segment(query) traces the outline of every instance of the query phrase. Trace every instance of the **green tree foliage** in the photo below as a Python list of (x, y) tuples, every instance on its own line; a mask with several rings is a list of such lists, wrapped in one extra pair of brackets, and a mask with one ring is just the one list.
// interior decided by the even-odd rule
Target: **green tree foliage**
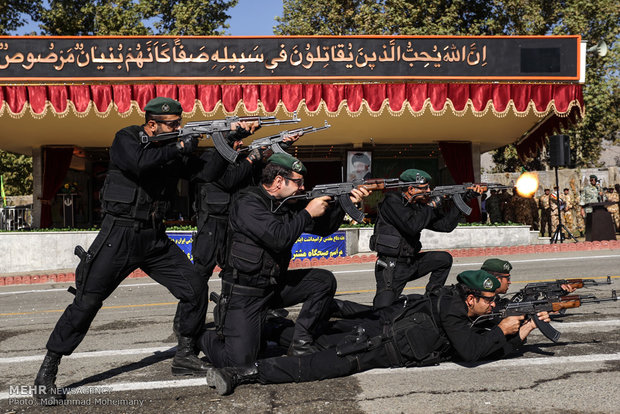
[(33, 7), (37, 7), (40, 1), (41, 0), (0, 0), (0, 35), (5, 35), (23, 25), (26, 21), (27, 13), (31, 12)]
[[(617, 0), (430, 0), (425, 1), (405, 0), (284, 0), (282, 17), (278, 18), (274, 33), (281, 35), (350, 35), (354, 34), (439, 35), (579, 35), (592, 46), (603, 39), (611, 50), (605, 58), (588, 55), (584, 91), (586, 116), (579, 124), (563, 132), (571, 135), (571, 145), (576, 166), (595, 166), (600, 155), (602, 138), (614, 139), (619, 128), (620, 118), (617, 111), (620, 103), (618, 32), (620, 25), (620, 10)], [(526, 168), (531, 169), (540, 164), (541, 155), (524, 162), (518, 159), (514, 145), (495, 151), (494, 158), (500, 171), (515, 171), (525, 164)]]
[(48, 5), (40, 4), (31, 11), (33, 20), (40, 23), (42, 34), (49, 35), (148, 35), (152, 34), (163, 35), (217, 35), (224, 34), (222, 29), (230, 27), (225, 23), (230, 16), (225, 12), (236, 4), (238, 0), (128, 0), (50, 0)]
[(20, 155), (0, 150), (0, 173), (3, 177), (5, 191), (7, 196), (25, 195), (32, 194), (33, 189), (32, 164), (32, 157), (24, 155)]
[(154, 25), (157, 34), (188, 35), (221, 35), (225, 34), (223, 29), (230, 28), (226, 22), (230, 17), (226, 11), (237, 4), (238, 0), (212, 0), (208, 1), (200, 0), (141, 0), (141, 6), (147, 16), (156, 18)]

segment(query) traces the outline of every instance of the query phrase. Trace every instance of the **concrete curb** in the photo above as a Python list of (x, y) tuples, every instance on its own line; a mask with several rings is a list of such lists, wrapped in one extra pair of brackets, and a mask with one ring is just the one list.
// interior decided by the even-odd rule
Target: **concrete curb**
[[(602, 250), (615, 250), (620, 249), (620, 240), (614, 241), (603, 241), (571, 243), (540, 245), (509, 246), (505, 247), (475, 248), (446, 250), (454, 257), (489, 257), (496, 256), (500, 257), (518, 254), (526, 254), (583, 251)], [(58, 282), (75, 282), (75, 273), (70, 273), (53, 273), (34, 275), (0, 276), (0, 286), (17, 285), (25, 285)], [(295, 259), (290, 262), (290, 269), (309, 267), (374, 262), (377, 254), (359, 254), (359, 255), (330, 258)], [(127, 277), (132, 278), (142, 278), (148, 275), (138, 268)], [(221, 271), (217, 267), (216, 272)]]

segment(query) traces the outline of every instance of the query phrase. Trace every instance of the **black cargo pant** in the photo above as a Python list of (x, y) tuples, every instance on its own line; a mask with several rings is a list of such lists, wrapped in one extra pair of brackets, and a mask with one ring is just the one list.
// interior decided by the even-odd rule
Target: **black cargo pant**
[(546, 228), (549, 235), (549, 236), (553, 236), (552, 235), (555, 230), (556, 229), (552, 229), (551, 211), (550, 207), (549, 209), (542, 209), (541, 212), (541, 228), (540, 232), (543, 237), (545, 233)]
[(361, 326), (369, 337), (381, 335), (383, 324), (379, 318), (352, 320), (342, 320), (331, 323), (327, 333), (317, 338), (317, 343), (326, 348), (325, 350), (299, 357), (278, 357), (263, 359), (258, 361), (259, 382), (265, 384), (314, 381), (345, 376), (375, 368), (386, 368), (392, 366), (386, 347), (381, 344), (376, 347), (341, 357), (337, 355), (337, 345), (345, 343), (347, 336), (351, 336), (357, 326)]
[(426, 287), (426, 292), (431, 292), (436, 289), (444, 286), (450, 271), (452, 265), (453, 259), (449, 253), (440, 251), (432, 251), (430, 252), (418, 253), (414, 256), (407, 258), (403, 257), (397, 258), (379, 255), (375, 265), (376, 288), (376, 294), (373, 301), (373, 305), (376, 309), (383, 308), (392, 304), (396, 301), (401, 294), (407, 282), (415, 280), (431, 273), (429, 281)]
[(211, 276), (216, 265), (222, 263), (225, 257), (224, 253), (225, 249), (228, 220), (228, 216), (221, 215), (209, 215), (202, 226), (198, 230), (194, 236), (192, 244), (192, 254), (196, 271), (200, 275), (208, 281)]
[(232, 293), (223, 325), (223, 339), (215, 331), (207, 330), (200, 338), (199, 345), (211, 363), (217, 367), (240, 366), (256, 361), (264, 340), (263, 331), (267, 310), (287, 307), (303, 303), (294, 328), (293, 340), (313, 340), (318, 334), (322, 326), (329, 317), (330, 305), (336, 290), (336, 281), (334, 275), (327, 270), (311, 268), (289, 271), (279, 279), (279, 283), (267, 291), (265, 295), (261, 297)]
[[(204, 279), (205, 287), (203, 293), (208, 306), (209, 294), (208, 282), (213, 273), (216, 265), (223, 262), (226, 240), (226, 236), (228, 221), (228, 216), (221, 216), (209, 215), (206, 219), (203, 224), (194, 235), (192, 243), (192, 254), (195, 272)], [(179, 308), (174, 318), (173, 329), (177, 333), (181, 317)]]
[(193, 337), (197, 335), (204, 325), (207, 303), (204, 296), (205, 280), (196, 274), (191, 263), (183, 252), (167, 237), (163, 228), (146, 228), (130, 220), (119, 220), (107, 215), (103, 221), (101, 230), (89, 250), (92, 255), (85, 281), (78, 285), (78, 293), (72, 304), (68, 306), (58, 321), (47, 343), (48, 350), (64, 355), (70, 355), (82, 341), (103, 302), (133, 270), (140, 268), (157, 282), (163, 285), (179, 300), (178, 309), (180, 316), (179, 332), (182, 336)]

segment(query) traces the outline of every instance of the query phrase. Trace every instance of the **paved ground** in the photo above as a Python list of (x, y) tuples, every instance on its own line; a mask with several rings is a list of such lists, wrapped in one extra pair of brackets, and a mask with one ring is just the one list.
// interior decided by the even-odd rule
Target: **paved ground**
[[(127, 280), (104, 305), (85, 340), (73, 355), (62, 360), (57, 385), (73, 388), (63, 408), (43, 408), (31, 405), (33, 400), (23, 395), (31, 384), (42, 359), (46, 340), (60, 314), (72, 297), (66, 291), (67, 283), (59, 283), (0, 287), (0, 365), (4, 374), (0, 378), (0, 413), (37, 412), (89, 413), (102, 412), (186, 413), (205, 412), (299, 413), (332, 412), (346, 413), (509, 412), (573, 412), (620, 413), (620, 302), (609, 302), (572, 309), (552, 323), (563, 334), (557, 345), (538, 334), (533, 334), (521, 357), (468, 367), (448, 362), (436, 367), (369, 371), (352, 377), (301, 384), (240, 386), (232, 396), (221, 397), (205, 386), (204, 378), (197, 377), (173, 377), (169, 372), (175, 344), (171, 331), (171, 323), (175, 308), (174, 298), (163, 288), (147, 278)], [(571, 277), (587, 277), (602, 281), (609, 275), (613, 277), (614, 285), (583, 289), (579, 293), (607, 297), (620, 280), (620, 250), (526, 254), (507, 257), (514, 264), (513, 291), (528, 282)], [(338, 297), (365, 303), (372, 302), (374, 282), (371, 263), (330, 266), (338, 280)], [(448, 283), (453, 283), (458, 272), (480, 266), (485, 257), (457, 257)], [(421, 292), (426, 279), (409, 283), (407, 293)], [(211, 289), (219, 289), (218, 278), (210, 282)], [(291, 308), (292, 316), (299, 308)]]

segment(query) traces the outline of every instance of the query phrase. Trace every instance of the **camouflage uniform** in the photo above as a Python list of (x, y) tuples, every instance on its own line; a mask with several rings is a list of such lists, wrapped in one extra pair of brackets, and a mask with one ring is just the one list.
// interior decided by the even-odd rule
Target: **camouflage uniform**
[(553, 192), (549, 197), (550, 212), (551, 220), (551, 233), (555, 232), (556, 229), (559, 224), (559, 210), (558, 206), (557, 193)]
[(571, 233), (575, 233), (575, 225), (573, 217), (573, 202), (570, 193), (568, 194), (562, 194), (561, 196), (564, 203), (564, 208), (562, 211), (562, 216), (563, 222)]
[(572, 201), (573, 199), (573, 214), (575, 229), (580, 233), (578, 234), (583, 235), (585, 231), (585, 223), (584, 218), (582, 215), (580, 199), (580, 194), (576, 189), (574, 177), (570, 182)]
[(587, 185), (586, 185), (582, 191), (582, 200), (581, 204), (582, 206), (586, 204), (595, 203), (599, 202), (599, 195), (600, 189), (596, 186), (589, 184)]
[(485, 204), (487, 212), (489, 216), (490, 223), (502, 222), (501, 200), (498, 194), (493, 194), (487, 199)]
[(522, 197), (515, 193), (508, 202), (508, 206), (506, 212), (506, 220), (527, 225), (537, 228), (538, 211), (535, 204), (532, 209), (532, 199)]
[(545, 234), (545, 230), (546, 228), (550, 237), (554, 229), (551, 228), (551, 224), (550, 197), (549, 195), (543, 194), (539, 199), (539, 207), (541, 210), (541, 223), (540, 227), (541, 235), (544, 236)]
[(618, 193), (614, 191), (613, 193), (606, 193), (607, 202), (608, 201), (616, 203), (607, 207), (607, 209), (611, 214), (613, 219), (616, 226), (616, 232), (620, 227), (620, 213), (618, 203), (620, 201), (620, 197)]

